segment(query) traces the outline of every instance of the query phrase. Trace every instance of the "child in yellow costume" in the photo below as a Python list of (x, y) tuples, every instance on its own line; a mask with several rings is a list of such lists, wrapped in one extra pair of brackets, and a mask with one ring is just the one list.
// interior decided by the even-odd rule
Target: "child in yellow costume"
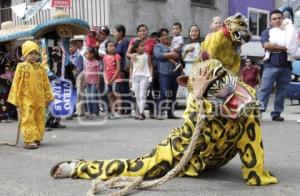
[[(255, 99), (255, 93), (253, 89), (244, 84), (235, 76), (231, 72), (224, 69), (220, 61), (214, 59), (210, 59), (201, 63), (195, 64), (189, 77), (183, 77), (179, 79), (181, 84), (186, 84), (190, 92), (187, 102), (187, 107), (183, 115), (185, 120), (183, 125), (179, 128), (172, 129), (168, 137), (155, 147), (151, 153), (147, 155), (133, 160), (123, 159), (100, 160), (94, 161), (67, 161), (56, 164), (52, 169), (50, 173), (55, 178), (64, 178), (68, 177), (86, 179), (93, 179), (97, 178), (105, 180), (118, 176), (142, 176), (144, 180), (147, 180), (160, 177), (164, 175), (173, 168), (179, 162), (188, 146), (195, 129), (199, 107), (194, 87), (204, 85), (196, 79), (200, 72), (206, 73), (207, 77), (214, 78), (218, 75), (218, 79), (212, 82), (208, 87), (203, 90), (204, 103), (203, 107), (206, 118), (204, 124), (201, 128), (201, 134), (198, 140), (198, 144), (191, 159), (181, 172), (180, 175), (195, 176), (200, 175), (204, 170), (217, 168), (222, 166), (239, 154), (241, 159), (243, 177), (248, 185), (264, 185), (273, 184), (278, 182), (277, 178), (264, 168), (264, 155), (259, 118), (259, 111)], [(205, 67), (206, 71), (202, 71)]]
[(17, 107), (19, 111), (20, 117), (20, 128), (25, 142), (24, 148), (31, 149), (36, 149), (40, 144), (43, 138), (45, 127), (45, 111), (47, 106), (54, 98), (51, 89), (50, 83), (45, 70), (44, 66), (38, 62), (39, 56), (39, 46), (34, 42), (30, 41), (26, 41), (22, 46), (22, 54), (25, 59), (25, 62), (19, 63), (17, 67), (8, 99), (8, 103), (9, 102)]

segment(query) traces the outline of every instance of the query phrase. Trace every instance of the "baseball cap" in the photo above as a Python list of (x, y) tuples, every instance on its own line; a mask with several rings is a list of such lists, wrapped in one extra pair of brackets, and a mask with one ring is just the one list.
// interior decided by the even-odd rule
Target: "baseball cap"
[(75, 35), (77, 36), (73, 36), (75, 37), (71, 39), (70, 42), (75, 41), (84, 41), (85, 39), (86, 38), (82, 35)]

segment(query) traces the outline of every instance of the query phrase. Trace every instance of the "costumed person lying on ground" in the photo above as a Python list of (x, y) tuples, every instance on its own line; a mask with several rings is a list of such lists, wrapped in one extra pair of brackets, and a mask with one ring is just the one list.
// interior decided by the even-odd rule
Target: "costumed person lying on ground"
[[(277, 44), (277, 45), (286, 47), (288, 56), (287, 59), (289, 61), (294, 61), (294, 57), (296, 54), (300, 55), (300, 51), (298, 48), (298, 34), (296, 29), (291, 19), (287, 18), (285, 18), (282, 23), (281, 27), (274, 27), (269, 29), (269, 42), (273, 44)], [(272, 52), (268, 50), (266, 50), (265, 55), (263, 59), (265, 62), (269, 60)]]
[(16, 70), (11, 89), (9, 94), (8, 101), (9, 102), (17, 107), (19, 111), (20, 115), (20, 127), (23, 137), (25, 143), (24, 148), (31, 149), (37, 149), (43, 139), (45, 127), (45, 111), (47, 106), (54, 98), (51, 89), (50, 83), (44, 67), (41, 63), (38, 62), (39, 56), (39, 46), (34, 42), (30, 41), (26, 41), (22, 46), (22, 54), (25, 59), (25, 62), (19, 63)]
[(211, 57), (220, 61), (221, 61), (224, 67), (229, 70), (236, 75), (238, 75), (240, 68), (240, 61), (241, 61), (240, 57), (241, 45), (245, 43), (250, 41), (252, 36), (248, 28), (248, 21), (242, 14), (238, 13), (225, 19), (224, 26), (219, 31), (215, 32), (210, 36), (205, 39), (201, 44), (201, 51), (207, 51)]
[[(273, 176), (270, 172), (264, 169), (264, 155), (261, 130), (259, 119), (259, 112), (255, 97), (255, 90), (243, 83), (231, 72), (225, 69), (220, 61), (214, 59), (210, 59), (194, 65), (190, 76), (180, 76), (178, 80), (180, 84), (187, 85), (188, 90), (191, 92), (188, 97), (186, 110), (184, 112), (184, 124), (179, 128), (172, 129), (168, 137), (155, 147), (151, 153), (147, 155), (133, 160), (123, 159), (100, 160), (94, 161), (67, 161), (59, 163), (52, 168), (51, 172), (51, 176), (55, 178), (66, 178), (97, 179), (107, 180), (113, 177), (120, 176), (128, 176), (132, 177), (141, 176), (146, 180), (161, 177), (177, 165), (186, 149), (195, 130), (195, 127), (200, 107), (204, 108), (202, 112), (206, 117), (201, 128), (201, 134), (198, 139), (198, 143), (191, 159), (181, 172), (179, 176), (198, 176), (205, 170), (218, 168), (224, 165), (239, 154), (241, 159), (243, 177), (248, 185), (265, 185), (278, 183), (277, 178)], [(208, 87), (204, 85), (204, 80), (208, 80), (212, 82)], [(203, 100), (203, 106), (199, 106), (199, 99)]]

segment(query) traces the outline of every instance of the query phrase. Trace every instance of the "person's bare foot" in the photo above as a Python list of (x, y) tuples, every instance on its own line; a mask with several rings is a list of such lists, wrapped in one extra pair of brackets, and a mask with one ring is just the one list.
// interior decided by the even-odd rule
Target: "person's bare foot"
[(25, 143), (23, 147), (23, 148), (28, 149), (37, 149), (38, 148), (38, 144), (36, 142), (32, 142), (30, 143)]

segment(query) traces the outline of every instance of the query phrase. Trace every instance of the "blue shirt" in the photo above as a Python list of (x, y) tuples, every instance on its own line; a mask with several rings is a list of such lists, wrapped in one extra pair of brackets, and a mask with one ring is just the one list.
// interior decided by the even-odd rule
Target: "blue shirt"
[(172, 71), (177, 67), (173, 63), (166, 58), (164, 57), (164, 53), (167, 53), (171, 51), (169, 47), (168, 47), (163, 44), (159, 43), (155, 45), (153, 51), (154, 58), (156, 58), (157, 62), (158, 71), (160, 74), (169, 75), (178, 75), (180, 74), (180, 70), (179, 69), (175, 72)]
[[(283, 51), (281, 52), (271, 52), (269, 60), (264, 63), (264, 66), (267, 67), (277, 67), (275, 66), (287, 67), (291, 68), (291, 62), (289, 61), (287, 61), (287, 52), (283, 52)], [(269, 32), (271, 28), (267, 28), (269, 29), (264, 30), (261, 35), (261, 43), (263, 44), (269, 42)]]
[(74, 54), (70, 54), (70, 60), (73, 65), (75, 65), (77, 71), (80, 72), (83, 70), (84, 63), (83, 62), (83, 56), (80, 54), (79, 53), (77, 50)]
[(123, 39), (121, 42), (116, 44), (116, 53), (118, 53), (121, 57), (122, 58), (121, 61), (120, 66), (121, 64), (121, 71), (123, 72), (125, 71), (126, 59), (126, 55), (129, 44), (129, 40), (127, 39)]

